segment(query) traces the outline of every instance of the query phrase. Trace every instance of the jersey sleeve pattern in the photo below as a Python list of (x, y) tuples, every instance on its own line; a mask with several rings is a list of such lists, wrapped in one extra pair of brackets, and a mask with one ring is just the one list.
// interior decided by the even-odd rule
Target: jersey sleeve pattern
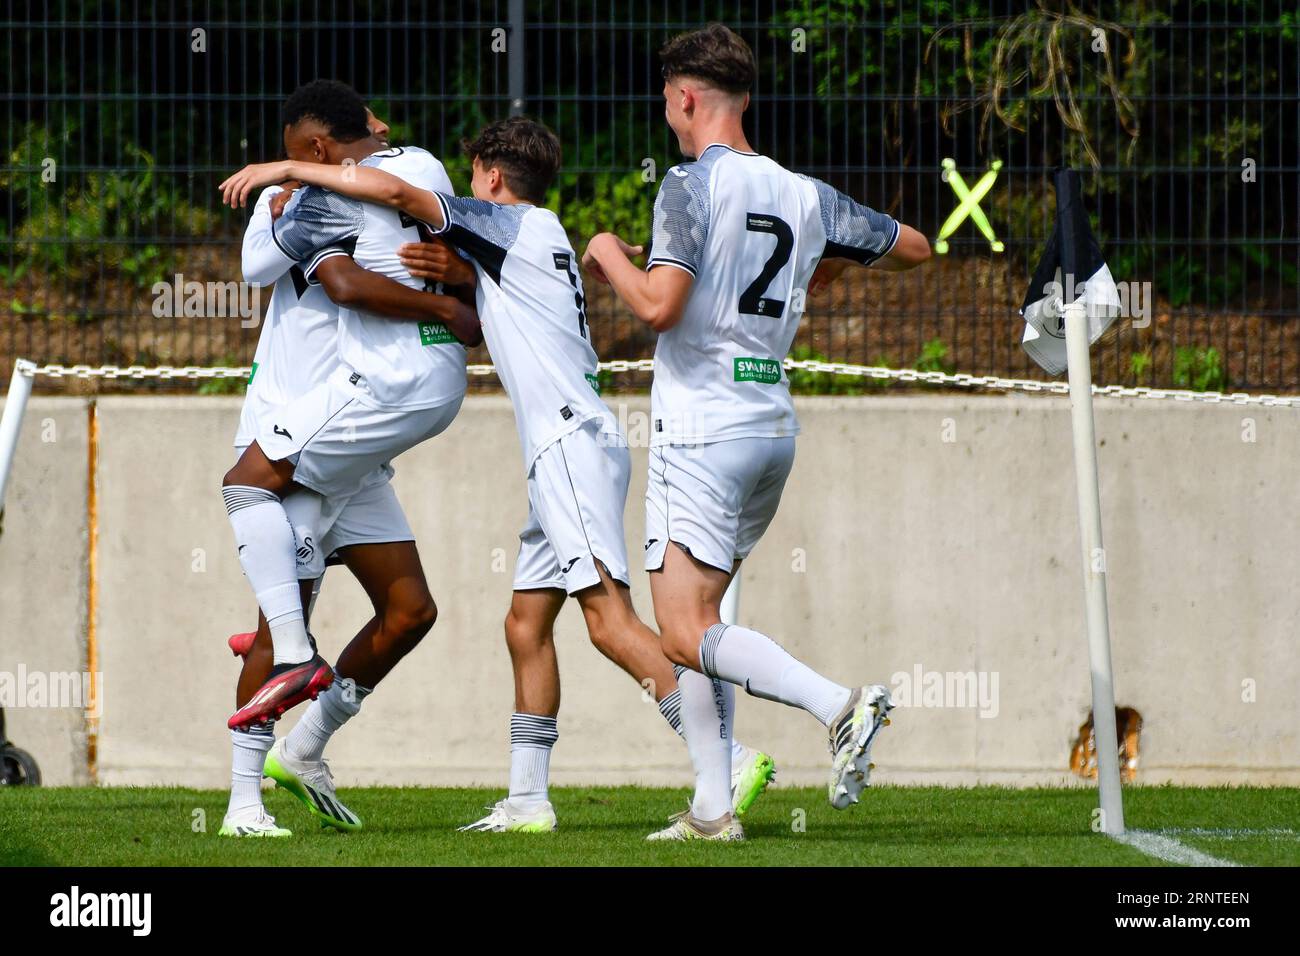
[(659, 265), (673, 265), (696, 276), (702, 260), (709, 228), (710, 208), (707, 183), (697, 172), (687, 167), (673, 167), (665, 178), (656, 197), (653, 220), (652, 244), (647, 269)]
[(272, 230), (272, 237), (281, 250), (300, 264), (305, 275), (310, 277), (320, 262), (333, 255), (352, 255), (364, 220), (363, 204), (358, 200), (314, 187), (305, 187), (296, 201), (290, 205)]
[(817, 187), (822, 224), (827, 238), (824, 258), (844, 258), (868, 265), (885, 255), (892, 249), (898, 238), (899, 224), (891, 217), (859, 203), (820, 180), (803, 176)]
[(517, 239), (523, 218), (532, 207), (524, 204), (501, 204), (465, 197), (458, 197), (435, 193), (442, 207), (444, 226), (438, 233), (446, 236), (450, 242), (480, 265), (492, 280), (499, 284), (501, 279), (501, 269), (507, 253)]

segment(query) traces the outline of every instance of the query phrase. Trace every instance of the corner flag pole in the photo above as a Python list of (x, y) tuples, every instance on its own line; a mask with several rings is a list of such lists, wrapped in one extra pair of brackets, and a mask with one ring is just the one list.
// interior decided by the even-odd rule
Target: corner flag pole
[(5, 493), (10, 475), (22, 422), (28, 399), (31, 393), (36, 365), (30, 361), (19, 358), (16, 362), (0, 422), (0, 512), (3, 511)]
[(1084, 577), (1086, 618), (1091, 669), (1093, 726), (1097, 750), (1101, 832), (1117, 836), (1125, 832), (1123, 815), (1108, 614), (1105, 552), (1103, 547), (1097, 457), (1090, 363), (1089, 317), (1082, 299), (1064, 307), (1075, 468)]

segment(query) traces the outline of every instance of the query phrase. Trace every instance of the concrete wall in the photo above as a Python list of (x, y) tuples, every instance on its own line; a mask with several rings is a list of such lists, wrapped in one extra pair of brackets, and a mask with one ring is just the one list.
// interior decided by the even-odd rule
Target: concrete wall
[[(30, 400), (20, 437), (14, 471), (7, 492), (0, 534), (0, 706), (5, 706), (8, 739), (37, 757), (45, 784), (62, 785), (88, 783), (86, 702), (81, 695), (81, 677), (86, 671), (88, 537), (87, 533), (88, 413), (85, 401), (67, 398), (37, 398)], [(75, 695), (64, 679), (65, 674), (75, 678)]]
[[(882, 681), (904, 692), (916, 673), (977, 672), (991, 697), (982, 708), (948, 696), (903, 707), (876, 752), (881, 782), (1065, 782), (1069, 742), (1086, 714), (1090, 694), (1067, 402), (1059, 398), (917, 395), (802, 401), (799, 456), (777, 520), (743, 571), (742, 621), (770, 634), (811, 665), (844, 682)], [(1145, 715), (1141, 781), (1300, 783), (1299, 596), (1291, 578), (1300, 517), (1293, 472), (1300, 457), (1300, 418), (1292, 410), (1108, 400), (1097, 404), (1117, 695)], [(237, 399), (101, 398), (98, 644), (105, 681), (97, 766), (100, 782), (225, 785), (229, 759), (226, 730), (237, 667), (223, 640), (255, 620), (218, 491), (237, 417)], [(505, 784), (512, 685), (500, 625), (509, 597), (518, 528), (527, 508), (510, 405), (501, 397), (471, 398), (450, 432), (399, 459), (396, 487), (412, 522), (441, 615), (434, 632), (370, 699), (329, 751), (340, 782)], [(76, 666), (84, 654), (85, 472), (84, 403), (34, 401), (23, 437), (0, 554), (0, 669)], [(686, 751), (635, 685), (591, 649), (572, 601), (557, 625), (565, 699), (553, 767), (557, 782), (687, 783)], [(827, 759), (823, 732), (806, 714), (740, 695), (738, 735), (774, 754), (784, 782), (821, 782)], [(85, 779), (78, 713), (9, 712), (12, 736), (38, 754), (52, 783)], [(328, 656), (336, 653), (370, 613), (363, 593), (341, 568), (330, 570), (312, 627)], [(646, 451), (634, 448), (634, 482), (627, 512), (629, 554), (639, 559)], [(635, 438), (645, 434), (645, 399), (614, 400)], [(37, 431), (46, 414), (75, 422), (48, 448)], [(638, 574), (633, 596), (651, 620), (648, 588)]]

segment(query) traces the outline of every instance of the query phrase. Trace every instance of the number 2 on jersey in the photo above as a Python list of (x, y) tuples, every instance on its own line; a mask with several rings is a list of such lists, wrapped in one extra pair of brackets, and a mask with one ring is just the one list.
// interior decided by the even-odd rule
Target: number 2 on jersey
[(789, 261), (793, 248), (794, 240), (792, 228), (776, 215), (747, 213), (746, 231), (774, 234), (777, 240), (775, 248), (758, 275), (740, 296), (738, 307), (740, 313), (780, 318), (785, 308), (785, 301), (763, 297), (764, 293), (777, 275)]
[(587, 321), (585, 313), (585, 300), (581, 290), (578, 285), (578, 277), (572, 268), (571, 257), (569, 253), (555, 252), (553, 256), (554, 265), (557, 270), (565, 272), (574, 290), (574, 297), (578, 315), (578, 323), (579, 335), (584, 338), (588, 338)]

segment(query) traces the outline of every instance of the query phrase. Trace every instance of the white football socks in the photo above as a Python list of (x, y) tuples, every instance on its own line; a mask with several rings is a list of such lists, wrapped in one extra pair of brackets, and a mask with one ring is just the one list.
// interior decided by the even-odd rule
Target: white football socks
[(681, 716), (688, 748), (696, 775), (695, 790), (691, 805), (691, 813), (697, 820), (714, 821), (731, 812), (732, 722), (734, 711), (734, 688), (729, 684), (684, 668), (675, 668), (678, 673), (678, 688), (681, 694)]
[(232, 778), (228, 814), (250, 807), (262, 805), (261, 782), (266, 755), (274, 744), (273, 723), (267, 722), (253, 725), (246, 731), (231, 730), (232, 754)]
[(681, 699), (680, 688), (674, 690), (658, 702), (658, 709), (670, 726), (679, 736), (683, 735), (680, 711), (681, 707)]
[(827, 727), (852, 696), (850, 689), (830, 681), (796, 659), (765, 635), (738, 625), (717, 624), (707, 629), (700, 650), (701, 669), (704, 673), (743, 687), (753, 696), (777, 701), (806, 710)]
[(274, 664), (308, 661), (313, 655), (303, 616), (296, 566), (296, 540), (292, 526), (278, 497), (265, 489), (248, 486), (224, 486), (222, 491), (238, 548), (240, 562), (269, 625), (274, 649)]
[[(680, 736), (685, 737), (681, 719), (681, 697), (680, 686), (657, 703), (661, 713), (672, 728)], [(747, 756), (747, 748), (733, 734), (731, 741), (731, 758), (733, 770), (738, 769)], [(734, 709), (732, 717), (734, 727)]]
[(339, 677), (309, 705), (303, 716), (286, 738), (285, 751), (292, 759), (307, 762), (321, 761), (326, 746), (334, 733), (359, 712), (362, 702), (372, 691), (357, 684), (351, 678)]
[[(296, 565), (301, 580), (311, 576), (306, 572), (317, 555), (320, 539), (323, 535), (323, 521), (324, 499), (317, 493), (300, 487), (287, 495), (280, 501), (295, 538), (295, 551)], [(311, 617), (309, 607), (307, 617)]]
[(509, 800), (518, 809), (528, 809), (548, 801), (549, 756), (558, 737), (557, 719), (553, 717), (520, 713), (512, 714), (510, 727), (511, 757)]

